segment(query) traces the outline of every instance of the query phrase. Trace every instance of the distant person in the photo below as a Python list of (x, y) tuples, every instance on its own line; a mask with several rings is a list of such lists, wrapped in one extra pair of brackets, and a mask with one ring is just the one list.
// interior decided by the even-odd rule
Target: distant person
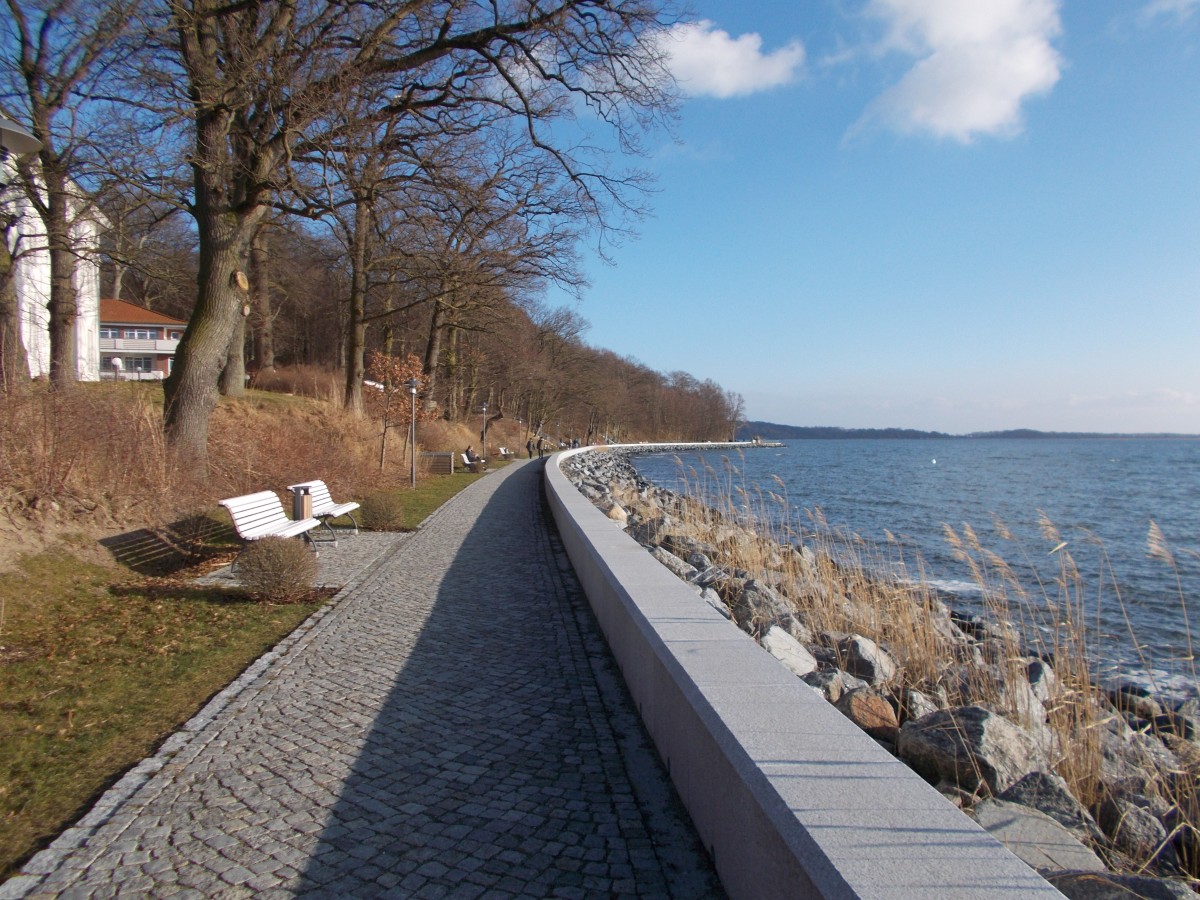
[(527, 458), (532, 459), (534, 448), (534, 442), (532, 438), (527, 441), (526, 450), (527, 448)]
[(473, 446), (469, 445), (468, 446), (465, 451), (465, 455), (469, 463), (470, 462), (478, 462), (480, 458), (473, 449)]
[(543, 458), (545, 451), (546, 447), (546, 443), (545, 438), (539, 437), (537, 441), (537, 447), (539, 459)]

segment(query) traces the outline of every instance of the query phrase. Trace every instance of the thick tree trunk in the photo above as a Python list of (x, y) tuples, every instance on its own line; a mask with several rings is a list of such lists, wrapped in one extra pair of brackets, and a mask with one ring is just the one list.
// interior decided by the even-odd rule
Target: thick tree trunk
[(254, 360), (257, 370), (272, 370), (275, 366), (274, 335), (274, 318), (271, 308), (269, 268), (269, 248), (266, 223), (255, 232), (250, 250), (249, 273), (251, 289), (251, 301), (253, 312)]
[(0, 392), (7, 395), (23, 388), (29, 381), (28, 359), (20, 334), (18, 302), (13, 275), (14, 263), (9, 247), (9, 234), (7, 228), (0, 230)]
[[(424, 389), (427, 398), (432, 398), (436, 396), (442, 342), (447, 314), (444, 304), (439, 299), (434, 299), (432, 316), (423, 365), (426, 381)], [(454, 408), (451, 402), (450, 408)]]
[(77, 304), (75, 285), (76, 254), (71, 241), (69, 217), (69, 207), (65, 176), (53, 166), (47, 167), (43, 161), (42, 171), (47, 191), (47, 218), (44, 224), (46, 228), (50, 263), (49, 333), (50, 343), (50, 381), (57, 388), (69, 387), (77, 381), (76, 328)]
[(229, 165), (224, 148), (224, 122), (215, 114), (197, 118), (197, 161), (195, 165), (196, 215), (199, 243), (198, 301), (177, 350), (174, 369), (164, 384), (164, 427), (168, 444), (177, 463), (206, 477), (208, 422), (218, 400), (218, 379), (223, 368), (233, 332), (241, 319), (245, 294), (238, 282), (252, 236), (266, 210), (259, 204), (234, 204), (229, 197)]
[(368, 243), (373, 225), (373, 208), (369, 202), (359, 201), (356, 206), (351, 246), (351, 262), (352, 266), (347, 335), (346, 373), (344, 409), (359, 415), (363, 411), (362, 384), (365, 372), (365, 348), (366, 334), (365, 311), (367, 287)]

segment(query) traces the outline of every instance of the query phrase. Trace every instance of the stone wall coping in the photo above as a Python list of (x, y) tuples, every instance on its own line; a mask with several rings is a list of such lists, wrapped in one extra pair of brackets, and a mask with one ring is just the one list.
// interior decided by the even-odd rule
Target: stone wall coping
[[(778, 662), (671, 573), (588, 501), (558, 468), (561, 460), (595, 447), (554, 453), (544, 468), (547, 495), (566, 549), (649, 733), (731, 897), (913, 898), (1062, 897), (1057, 890)], [(658, 447), (705, 451), (732, 444), (618, 445), (610, 449), (656, 452)]]

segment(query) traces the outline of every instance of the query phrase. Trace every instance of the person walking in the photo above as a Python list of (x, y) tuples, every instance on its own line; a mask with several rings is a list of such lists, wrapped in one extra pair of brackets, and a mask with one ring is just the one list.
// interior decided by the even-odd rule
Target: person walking
[(531, 437), (527, 442), (526, 446), (527, 452), (527, 458), (532, 459), (533, 452), (534, 448), (534, 442)]

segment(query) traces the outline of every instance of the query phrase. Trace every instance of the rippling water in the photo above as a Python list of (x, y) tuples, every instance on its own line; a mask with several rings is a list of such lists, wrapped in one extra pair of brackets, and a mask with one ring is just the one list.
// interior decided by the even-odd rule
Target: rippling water
[[(954, 594), (961, 605), (977, 603), (980, 595), (965, 564), (955, 558), (944, 536), (943, 522), (961, 533), (966, 522), (985, 546), (1016, 568), (1033, 604), (1044, 606), (1037, 578), (1052, 582), (1059, 572), (1059, 555), (1049, 554), (1058, 541), (1046, 537), (1038, 523), (1041, 511), (1056, 528), (1084, 579), (1089, 621), (1094, 623), (1091, 650), (1107, 671), (1154, 672), (1159, 676), (1191, 672), (1189, 631), (1200, 642), (1200, 439), (933, 439), (929, 440), (805, 440), (731, 455), (728, 451), (682, 456), (638, 457), (637, 470), (654, 482), (671, 489), (729, 475), (754, 498), (763, 490), (785, 495), (791, 523), (805, 528), (818, 508), (828, 523), (884, 548), (903, 548), (906, 560), (916, 551), (924, 561), (926, 578)], [(1161, 528), (1175, 561), (1175, 568), (1148, 554), (1148, 531), (1152, 520)], [(752, 513), (777, 515), (781, 506), (755, 502)], [(1010, 530), (1016, 541), (1001, 537)]]

